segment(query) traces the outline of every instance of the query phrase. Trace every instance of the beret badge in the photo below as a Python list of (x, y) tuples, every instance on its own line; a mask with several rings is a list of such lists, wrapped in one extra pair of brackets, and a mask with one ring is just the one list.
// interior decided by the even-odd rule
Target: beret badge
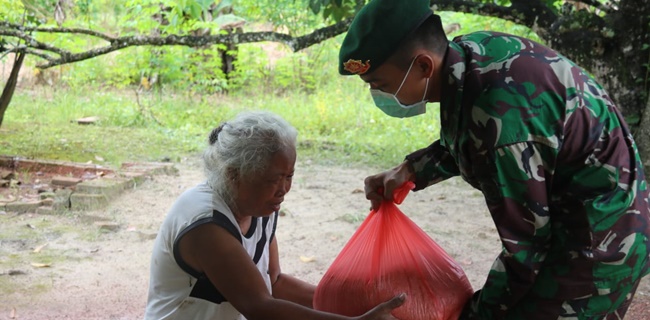
[(366, 60), (366, 62), (365, 63), (360, 60), (356, 60), (350, 59), (347, 62), (343, 63), (344, 69), (349, 72), (351, 73), (360, 75), (365, 73), (366, 72), (370, 69), (370, 60)]

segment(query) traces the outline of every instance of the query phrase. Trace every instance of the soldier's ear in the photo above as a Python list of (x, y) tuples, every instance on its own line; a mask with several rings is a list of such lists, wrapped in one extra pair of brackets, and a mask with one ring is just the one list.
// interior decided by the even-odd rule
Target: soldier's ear
[(435, 69), (437, 66), (435, 65), (435, 61), (430, 55), (426, 54), (422, 54), (416, 58), (415, 65), (417, 68), (421, 73), (424, 79), (425, 78), (431, 78), (434, 73)]

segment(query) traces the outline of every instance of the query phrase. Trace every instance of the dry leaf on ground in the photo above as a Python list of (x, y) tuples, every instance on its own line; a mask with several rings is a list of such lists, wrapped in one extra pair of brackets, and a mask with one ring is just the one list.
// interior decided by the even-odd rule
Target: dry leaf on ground
[(32, 266), (38, 268), (43, 268), (50, 267), (50, 264), (44, 263), (31, 263)]
[(300, 260), (303, 262), (307, 263), (315, 261), (315, 257), (312, 257), (300, 256)]
[(34, 249), (33, 252), (36, 253), (40, 252), (44, 247), (48, 245), (48, 243), (46, 243), (44, 244), (39, 246)]

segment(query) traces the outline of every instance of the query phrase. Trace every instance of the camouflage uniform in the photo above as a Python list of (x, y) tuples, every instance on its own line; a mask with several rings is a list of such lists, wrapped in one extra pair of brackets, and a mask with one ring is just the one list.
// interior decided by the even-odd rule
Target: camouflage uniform
[(466, 307), (465, 318), (488, 319), (617, 319), (625, 314), (641, 277), (649, 273), (650, 230), (649, 193), (635, 142), (621, 115), (603, 88), (586, 72), (553, 50), (527, 39), (495, 32), (478, 32), (459, 37), (450, 42), (444, 64), (441, 109), (441, 138), (430, 146), (407, 156), (417, 174), (416, 191), (458, 174), (483, 193), (502, 242), (502, 250), (492, 267), (482, 290), (477, 291)]

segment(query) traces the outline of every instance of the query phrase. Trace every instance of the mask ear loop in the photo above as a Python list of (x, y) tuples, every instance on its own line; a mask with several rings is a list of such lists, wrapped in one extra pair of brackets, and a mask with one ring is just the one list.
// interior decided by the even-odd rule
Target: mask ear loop
[(394, 96), (397, 96), (402, 87), (405, 82), (406, 78), (407, 78), (414, 63), (417, 58), (417, 55), (412, 61), (408, 69), (406, 74), (403, 79), (398, 89), (394, 94)]
[(430, 77), (429, 79), (428, 77), (426, 81), (424, 94), (422, 100), (423, 101), (425, 101), (427, 92), (428, 90), (428, 85)]

